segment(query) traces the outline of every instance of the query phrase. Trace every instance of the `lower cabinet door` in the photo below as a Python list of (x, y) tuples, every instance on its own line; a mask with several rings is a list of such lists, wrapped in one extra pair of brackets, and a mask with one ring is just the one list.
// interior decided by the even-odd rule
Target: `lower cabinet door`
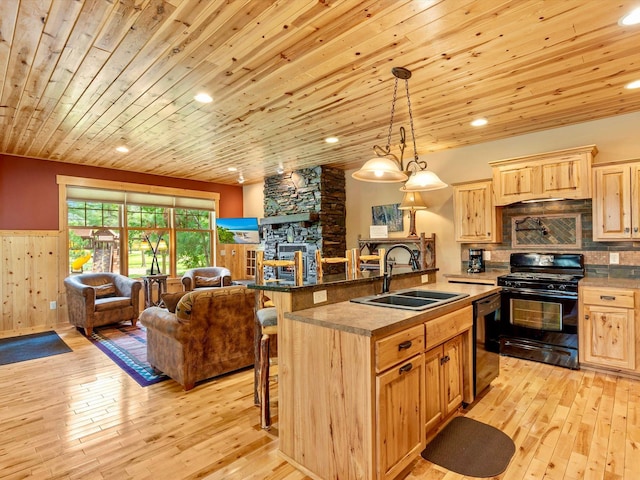
[(412, 462), (425, 446), (424, 413), (424, 355), (420, 354), (400, 364), (377, 376), (377, 410), (378, 436), (377, 442), (378, 474), (378, 479), (390, 479), (395, 477), (407, 466)]
[(425, 416), (426, 432), (430, 431), (438, 425), (443, 419), (443, 397), (442, 393), (443, 373), (442, 365), (443, 353), (443, 349), (441, 345), (426, 352), (425, 357)]
[(443, 346), (444, 361), (443, 366), (444, 373), (443, 374), (444, 399), (443, 404), (445, 417), (460, 406), (462, 402), (463, 390), (463, 363), (462, 348), (463, 344), (461, 335), (446, 342)]

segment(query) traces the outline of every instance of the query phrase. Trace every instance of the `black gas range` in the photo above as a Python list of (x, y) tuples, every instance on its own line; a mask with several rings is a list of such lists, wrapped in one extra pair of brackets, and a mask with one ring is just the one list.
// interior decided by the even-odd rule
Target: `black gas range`
[(579, 368), (578, 359), (578, 282), (584, 275), (584, 260), (582, 254), (540, 253), (513, 253), (510, 258), (510, 273), (497, 278), (497, 284), (502, 286), (500, 348), (501, 354), (528, 359), (575, 369)]

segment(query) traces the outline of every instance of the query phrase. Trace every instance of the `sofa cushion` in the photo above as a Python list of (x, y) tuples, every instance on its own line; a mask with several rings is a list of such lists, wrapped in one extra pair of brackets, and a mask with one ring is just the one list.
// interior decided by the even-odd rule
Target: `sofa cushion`
[(162, 293), (161, 297), (163, 305), (167, 308), (170, 313), (175, 313), (177, 305), (180, 300), (187, 292), (177, 292), (173, 293)]
[(95, 312), (103, 312), (109, 310), (119, 309), (123, 309), (132, 305), (131, 299), (128, 297), (104, 297), (96, 300), (95, 305)]
[(97, 286), (93, 286), (95, 293), (95, 298), (103, 298), (116, 296), (116, 286), (112, 283), (108, 283), (106, 284)]
[(211, 277), (205, 276), (199, 276), (195, 275), (195, 288), (204, 287), (220, 287), (222, 284), (222, 276), (215, 276)]
[(180, 299), (176, 307), (175, 313), (178, 319), (187, 321), (190, 320), (193, 303), (193, 297), (194, 291), (185, 294)]

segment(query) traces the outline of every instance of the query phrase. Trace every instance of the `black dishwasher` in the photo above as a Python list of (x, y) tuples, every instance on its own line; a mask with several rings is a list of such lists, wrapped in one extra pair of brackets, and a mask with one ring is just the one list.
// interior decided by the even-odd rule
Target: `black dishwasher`
[(474, 302), (474, 314), (473, 335), (475, 339), (475, 347), (473, 351), (474, 383), (474, 398), (488, 387), (491, 381), (499, 375), (500, 325), (500, 292)]

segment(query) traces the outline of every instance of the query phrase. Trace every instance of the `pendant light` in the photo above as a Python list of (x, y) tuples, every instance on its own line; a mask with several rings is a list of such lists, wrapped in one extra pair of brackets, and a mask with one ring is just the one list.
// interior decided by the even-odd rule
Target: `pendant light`
[[(395, 67), (391, 69), (395, 79), (390, 122), (386, 145), (384, 149), (377, 145), (373, 147), (376, 157), (366, 162), (362, 168), (352, 174), (353, 179), (362, 181), (380, 183), (392, 183), (407, 182), (400, 190), (408, 192), (436, 190), (448, 186), (434, 173), (426, 170), (427, 166), (426, 162), (418, 160), (412, 113), (409, 93), (408, 80), (412, 75), (410, 71), (403, 67)], [(414, 158), (407, 163), (406, 168), (403, 162), (404, 151), (406, 147), (406, 136), (404, 127), (400, 127), (400, 159), (391, 152), (391, 139), (397, 94), (398, 79), (405, 80), (405, 84), (409, 114), (411, 133), (414, 151)]]

